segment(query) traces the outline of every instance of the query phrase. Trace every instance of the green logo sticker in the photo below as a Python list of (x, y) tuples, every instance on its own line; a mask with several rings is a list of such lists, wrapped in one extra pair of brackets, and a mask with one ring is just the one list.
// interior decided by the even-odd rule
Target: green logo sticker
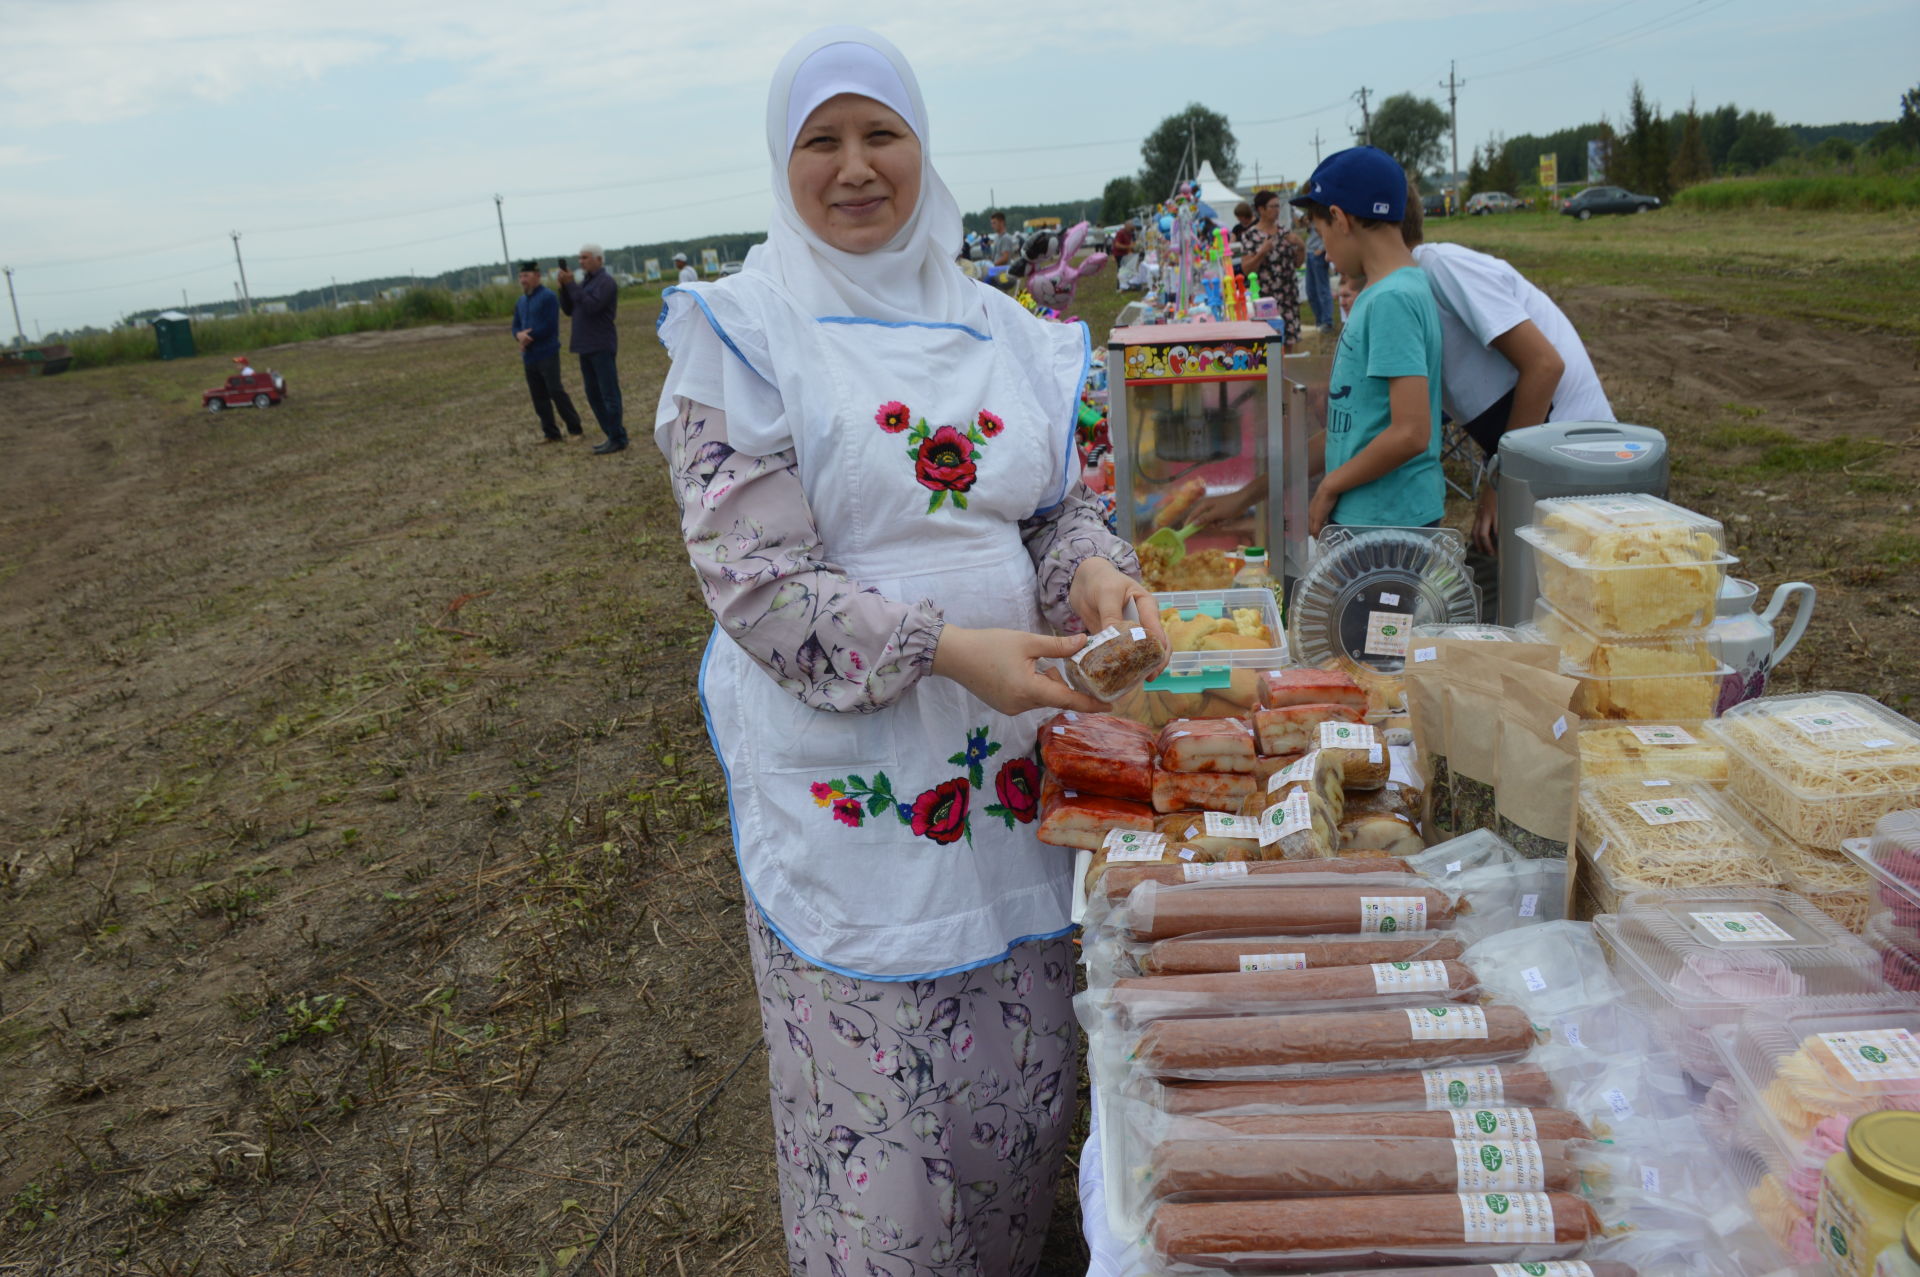
[(1875, 1064), (1884, 1064), (1889, 1059), (1885, 1052), (1874, 1046), (1868, 1045), (1862, 1047), (1860, 1053), (1862, 1057)]
[(1546, 1265), (1535, 1263), (1525, 1263), (1520, 1265), (1522, 1271), (1532, 1277), (1543, 1277), (1548, 1272)]
[(1391, 964), (1396, 970), (1403, 971), (1410, 970), (1412, 963), (1404, 962), (1396, 962)]
[(1463, 1081), (1455, 1080), (1448, 1084), (1448, 1097), (1451, 1105), (1455, 1107), (1462, 1107), (1469, 1101), (1469, 1094), (1467, 1085)]
[(1509, 1198), (1504, 1194), (1487, 1194), (1484, 1199), (1489, 1210), (1496, 1215), (1504, 1215), (1510, 1208), (1511, 1204)]
[(1428, 1014), (1437, 1017), (1445, 1017), (1448, 1013), (1448, 1008), (1426, 1008)]
[(1381, 627), (1381, 635), (1388, 637), (1392, 637), (1398, 633), (1398, 627), (1392, 624), (1386, 624)]
[(1816, 725), (1823, 726), (1829, 726), (1833, 724), (1834, 720), (1827, 717), (1816, 716), (1812, 720)]
[(1748, 929), (1745, 925), (1735, 921), (1729, 921), (1724, 924), (1725, 928), (1731, 932), (1738, 933), (1745, 933)]
[(1395, 919), (1390, 916), (1384, 918), (1381, 922), (1379, 930), (1382, 932), (1393, 932), (1398, 930), (1398, 925)]
[(1498, 1172), (1504, 1163), (1504, 1158), (1501, 1152), (1495, 1145), (1484, 1145), (1479, 1155), (1480, 1161), (1489, 1172)]
[(1655, 808), (1656, 813), (1660, 815), (1673, 815), (1675, 810), (1673, 807), (1663, 805)]
[(1493, 1134), (1498, 1128), (1498, 1118), (1492, 1113), (1484, 1110), (1476, 1113), (1475, 1118), (1476, 1125), (1486, 1134)]
[(1829, 1243), (1835, 1255), (1842, 1258), (1846, 1257), (1849, 1251), (1844, 1235), (1838, 1226), (1831, 1226), (1829, 1232)]

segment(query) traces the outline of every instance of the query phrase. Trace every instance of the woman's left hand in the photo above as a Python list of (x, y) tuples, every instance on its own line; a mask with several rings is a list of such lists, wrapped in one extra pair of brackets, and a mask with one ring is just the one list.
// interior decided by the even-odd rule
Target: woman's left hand
[[(1144, 584), (1128, 576), (1105, 557), (1092, 557), (1082, 561), (1075, 573), (1068, 597), (1069, 606), (1085, 625), (1089, 635), (1106, 628), (1139, 624), (1164, 651), (1170, 650), (1170, 643), (1161, 623), (1157, 605), (1152, 593)], [(1138, 616), (1137, 622), (1129, 621), (1124, 614), (1128, 602), (1133, 602)]]

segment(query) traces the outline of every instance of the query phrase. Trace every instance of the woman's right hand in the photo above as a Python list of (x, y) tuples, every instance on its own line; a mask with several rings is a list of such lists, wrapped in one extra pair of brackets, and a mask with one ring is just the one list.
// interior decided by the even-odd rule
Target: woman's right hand
[(1084, 635), (1053, 637), (1009, 629), (969, 629), (949, 624), (944, 626), (933, 656), (932, 673), (959, 683), (995, 711), (1011, 716), (1042, 707), (1093, 713), (1105, 713), (1109, 707), (1103, 702), (1069, 687), (1056, 673), (1037, 670), (1037, 660), (1070, 657), (1086, 642)]

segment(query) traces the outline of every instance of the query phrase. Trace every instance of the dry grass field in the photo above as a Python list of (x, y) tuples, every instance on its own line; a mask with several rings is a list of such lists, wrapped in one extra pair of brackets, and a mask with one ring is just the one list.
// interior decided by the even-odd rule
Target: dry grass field
[[(655, 303), (637, 291), (624, 299), (622, 369), (636, 447), (612, 458), (539, 442), (504, 323), (346, 336), (252, 353), (287, 376), (293, 397), (278, 410), (201, 414), (197, 392), (225, 375), (224, 359), (138, 364), (0, 385), (0, 998), (0, 1274), (764, 1274), (783, 1270), (758, 1032), (720, 774), (702, 728), (692, 680), (707, 626), (648, 429), (664, 362), (651, 333)], [(1919, 693), (1920, 383), (1907, 274), (1845, 270), (1845, 315), (1801, 307), (1805, 266), (1783, 214), (1775, 254), (1746, 221), (1739, 256), (1679, 252), (1659, 216), (1590, 224), (1474, 223), (1458, 237), (1498, 244), (1551, 284), (1585, 334), (1622, 417), (1667, 429), (1676, 446), (1674, 497), (1726, 519), (1746, 576), (1813, 581), (1822, 593), (1815, 626), (1779, 682), (1865, 691), (1912, 713)], [(1068, 1182), (1045, 1271), (1068, 1275), (1079, 1254)], [(1083, 288), (1080, 310), (1102, 333), (1118, 305), (1109, 274)], [(1899, 255), (1896, 218), (1826, 218)], [(1738, 273), (1728, 306), (1710, 304), (1720, 270)]]

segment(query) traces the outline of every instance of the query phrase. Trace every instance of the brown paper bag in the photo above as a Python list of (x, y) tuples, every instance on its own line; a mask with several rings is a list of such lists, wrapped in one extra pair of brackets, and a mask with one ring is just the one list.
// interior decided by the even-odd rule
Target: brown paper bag
[(1438, 639), (1436, 645), (1443, 668), (1447, 705), (1446, 752), (1452, 780), (1454, 836), (1494, 826), (1496, 819), (1494, 800), (1498, 769), (1498, 747), (1504, 674), (1509, 670), (1528, 669), (1558, 673), (1560, 650), (1552, 644)]
[(1414, 641), (1405, 668), (1406, 699), (1416, 766), (1421, 782), (1420, 825), (1430, 843), (1455, 837), (1452, 825), (1452, 778), (1445, 750), (1446, 701), (1445, 668), (1435, 643)]
[(1496, 790), (1497, 832), (1527, 858), (1570, 858), (1577, 822), (1580, 773), (1579, 722), (1569, 707), (1578, 688), (1577, 681), (1544, 670), (1512, 670), (1503, 675), (1503, 700)]

